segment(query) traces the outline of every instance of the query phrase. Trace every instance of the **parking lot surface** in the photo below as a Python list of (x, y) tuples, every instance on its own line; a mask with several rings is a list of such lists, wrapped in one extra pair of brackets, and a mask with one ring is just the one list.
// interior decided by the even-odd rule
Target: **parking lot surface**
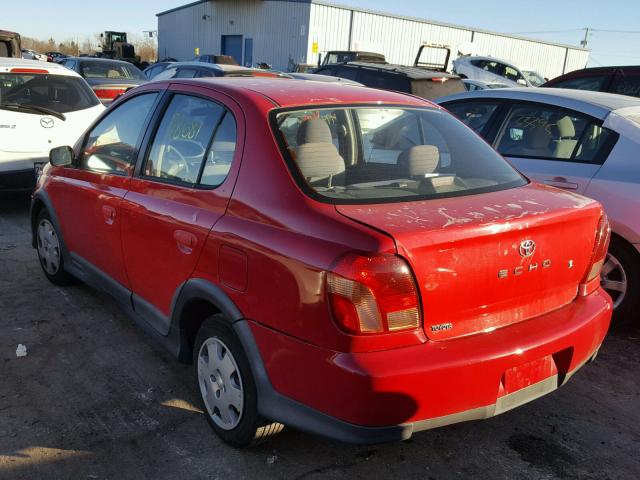
[[(80, 284), (61, 289), (46, 282), (30, 243), (27, 196), (0, 197), (0, 479), (14, 479), (239, 478), (384, 478), (637, 479), (640, 475), (640, 335), (610, 333), (595, 363), (585, 366), (565, 387), (528, 405), (486, 421), (465, 423), (417, 434), (408, 442), (364, 447), (339, 444), (290, 429), (260, 447), (239, 451), (226, 446), (213, 434), (200, 413), (190, 367), (178, 363), (132, 323), (108, 297)], [(17, 344), (27, 345), (27, 357), (16, 357)]]

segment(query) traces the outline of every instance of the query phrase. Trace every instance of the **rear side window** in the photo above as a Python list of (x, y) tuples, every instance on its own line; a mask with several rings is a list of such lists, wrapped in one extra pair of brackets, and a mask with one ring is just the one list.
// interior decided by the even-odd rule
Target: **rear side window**
[(129, 79), (146, 80), (146, 77), (133, 65), (125, 63), (102, 61), (82, 61), (80, 65), (80, 72), (83, 77), (88, 78), (105, 78), (117, 80)]
[(611, 76), (606, 75), (600, 75), (598, 76), (588, 76), (572, 78), (555, 82), (549, 85), (549, 87), (556, 88), (562, 88), (595, 91), (603, 91)]
[(599, 151), (609, 141), (611, 132), (603, 128), (592, 118), (578, 113), (560, 108), (532, 104), (534, 105), (518, 105), (513, 107), (508, 116), (504, 126), (497, 139), (497, 150), (505, 156), (535, 158), (568, 161), (578, 161), (588, 163), (596, 163), (600, 161)]
[(195, 185), (216, 186), (222, 183), (228, 174), (235, 149), (235, 122), (232, 115), (216, 102), (193, 96), (177, 94), (172, 99), (159, 125), (143, 170), (145, 176), (182, 184)]
[(198, 71), (196, 69), (180, 68), (182, 69), (178, 69), (177, 74), (173, 77), (176, 78), (193, 78), (197, 75)]
[(137, 145), (147, 118), (157, 97), (157, 93), (149, 93), (136, 96), (118, 106), (103, 118), (90, 132), (82, 154), (80, 167), (85, 169), (108, 173), (131, 175), (136, 161)]
[(444, 105), (450, 112), (458, 118), (466, 125), (478, 133), (483, 132), (486, 125), (498, 106), (496, 103), (482, 102), (461, 102), (457, 103)]
[(527, 181), (480, 138), (470, 132), (455, 118), (444, 111), (432, 109), (366, 107), (352, 108), (314, 109), (272, 113), (274, 132), (288, 162), (302, 189), (315, 198), (331, 203), (375, 203), (395, 201), (405, 201), (461, 195), (499, 190), (524, 185)]

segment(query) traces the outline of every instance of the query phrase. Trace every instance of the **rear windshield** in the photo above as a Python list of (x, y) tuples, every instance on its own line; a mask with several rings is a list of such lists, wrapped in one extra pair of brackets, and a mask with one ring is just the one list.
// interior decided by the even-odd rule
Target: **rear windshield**
[(84, 78), (105, 78), (119, 80), (131, 79), (138, 80), (146, 80), (146, 77), (133, 65), (125, 63), (99, 61), (83, 61), (81, 64), (81, 73)]
[(0, 73), (0, 105), (19, 105), (45, 108), (60, 113), (66, 113), (92, 107), (99, 104), (99, 101), (91, 89), (84, 80), (76, 76), (70, 76), (43, 74)]
[(359, 107), (355, 108), (329, 108), (275, 112), (273, 119), (274, 130), (285, 157), (303, 189), (314, 198), (332, 203), (370, 203), (400, 201), (456, 196), (506, 189), (526, 184), (526, 180), (487, 144), (452, 116), (442, 110), (392, 107)]

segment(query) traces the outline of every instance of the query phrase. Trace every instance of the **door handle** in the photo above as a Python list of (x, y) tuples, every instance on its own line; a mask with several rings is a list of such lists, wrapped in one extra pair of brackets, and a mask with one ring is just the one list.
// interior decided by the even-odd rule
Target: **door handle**
[(548, 185), (564, 189), (574, 190), (578, 189), (578, 183), (569, 182), (565, 177), (557, 176), (550, 179), (544, 180), (543, 182)]
[(101, 209), (104, 221), (109, 225), (111, 225), (114, 223), (116, 216), (116, 210), (113, 206), (109, 205), (103, 205)]
[(191, 254), (197, 242), (197, 237), (193, 234), (189, 232), (182, 230), (175, 230), (173, 236), (176, 242), (178, 250), (185, 254)]

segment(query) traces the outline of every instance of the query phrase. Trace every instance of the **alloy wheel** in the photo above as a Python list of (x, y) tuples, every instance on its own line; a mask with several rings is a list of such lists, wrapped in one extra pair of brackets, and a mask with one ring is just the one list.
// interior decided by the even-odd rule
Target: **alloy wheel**
[(601, 272), (601, 285), (607, 292), (611, 296), (614, 303), (614, 309), (620, 305), (624, 299), (627, 289), (627, 276), (623, 266), (619, 260), (610, 253), (608, 253)]

